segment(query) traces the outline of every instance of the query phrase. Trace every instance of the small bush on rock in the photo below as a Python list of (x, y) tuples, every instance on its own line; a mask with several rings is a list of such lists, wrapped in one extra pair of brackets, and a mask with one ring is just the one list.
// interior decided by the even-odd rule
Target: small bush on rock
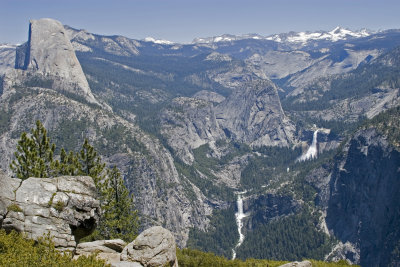
[(65, 206), (64, 202), (60, 201), (57, 201), (57, 202), (54, 207), (58, 212), (62, 212)]
[(16, 204), (12, 204), (8, 206), (7, 209), (8, 211), (21, 212), (22, 212), (22, 209)]

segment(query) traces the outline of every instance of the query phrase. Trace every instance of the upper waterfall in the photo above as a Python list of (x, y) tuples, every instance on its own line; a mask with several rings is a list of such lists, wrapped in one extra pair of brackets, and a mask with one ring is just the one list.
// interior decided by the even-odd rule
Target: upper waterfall
[(303, 161), (311, 159), (317, 158), (318, 151), (317, 146), (317, 141), (318, 133), (319, 129), (316, 129), (313, 134), (313, 138), (311, 146), (308, 148), (307, 152), (298, 158), (297, 161)]

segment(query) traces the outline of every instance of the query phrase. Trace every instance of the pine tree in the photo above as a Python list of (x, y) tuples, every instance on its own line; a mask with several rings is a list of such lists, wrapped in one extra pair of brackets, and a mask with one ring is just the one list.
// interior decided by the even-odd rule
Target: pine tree
[[(86, 138), (75, 162), (73, 158), (73, 154), (70, 154), (71, 168), (78, 166), (78, 174), (91, 176), (94, 180), (100, 200), (100, 206), (102, 210), (102, 216), (100, 219), (99, 225), (94, 233), (86, 240), (107, 239), (121, 238), (130, 242), (136, 237), (139, 225), (137, 212), (134, 208), (132, 196), (130, 196), (129, 191), (126, 187), (119, 171), (116, 167), (107, 170), (104, 176), (105, 165), (95, 150), (93, 146), (92, 147)], [(64, 154), (63, 158), (67, 158)]]
[(50, 139), (47, 135), (47, 131), (40, 121), (36, 120), (36, 129), (31, 129), (31, 133), (30, 137), (26, 132), (22, 133), (17, 145), (17, 150), (14, 154), (16, 159), (11, 162), (10, 167), (13, 170), (16, 176), (21, 179), (26, 179), (30, 177), (40, 177), (38, 178), (51, 177), (53, 174), (53, 169), (52, 167), (54, 163), (53, 156), (55, 148), (55, 144), (51, 144)]
[(74, 176), (79, 175), (80, 171), (80, 163), (78, 157), (75, 153), (71, 151), (68, 154), (63, 147), (60, 153), (60, 160), (55, 161), (54, 167), (53, 167), (56, 171), (58, 175), (67, 175)]
[(111, 169), (108, 169), (106, 179), (100, 184), (101, 204), (103, 214), (98, 227), (99, 234), (106, 239), (112, 239), (121, 238), (128, 242), (132, 241), (136, 237), (138, 229), (138, 215), (136, 210), (134, 210), (133, 199), (125, 185), (122, 177), (119, 171), (115, 166)]
[(79, 174), (81, 175), (85, 175), (90, 176), (93, 178), (96, 185), (96, 187), (103, 178), (105, 177), (102, 176), (105, 166), (104, 162), (103, 164), (100, 157), (101, 156), (98, 156), (93, 146), (90, 145), (88, 140), (86, 139), (85, 139), (79, 154), (78, 155), (78, 162)]

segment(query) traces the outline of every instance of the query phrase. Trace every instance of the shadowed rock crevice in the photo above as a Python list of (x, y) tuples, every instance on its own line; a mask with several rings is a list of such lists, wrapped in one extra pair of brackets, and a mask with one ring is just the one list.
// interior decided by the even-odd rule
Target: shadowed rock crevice
[(97, 225), (97, 220), (96, 222), (95, 218), (91, 217), (91, 218), (83, 220), (79, 225), (78, 227), (74, 225), (70, 225), (72, 233), (75, 238), (76, 243), (79, 243), (80, 239), (89, 235), (94, 231)]

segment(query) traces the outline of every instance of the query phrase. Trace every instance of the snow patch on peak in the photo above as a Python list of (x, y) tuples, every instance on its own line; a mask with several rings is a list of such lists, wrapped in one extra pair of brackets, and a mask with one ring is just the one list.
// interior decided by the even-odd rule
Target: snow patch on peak
[(282, 40), (280, 36), (281, 35), (275, 34), (276, 35), (272, 35), (264, 38), (267, 40), (269, 40), (277, 42), (282, 42)]
[(366, 29), (361, 30), (356, 32), (354, 32), (350, 30), (339, 27), (336, 27), (336, 28), (329, 32), (327, 33), (330, 34), (332, 41), (336, 41), (340, 40), (345, 39), (349, 36), (358, 38), (362, 37), (366, 37), (370, 35), (370, 33), (368, 33)]
[(3, 44), (0, 44), (0, 49), (14, 49), (20, 44), (15, 45), (11, 44), (6, 44), (7, 43)]
[(205, 38), (195, 38), (192, 43), (197, 44), (207, 45), (216, 43), (237, 41), (246, 39), (263, 40), (268, 40), (277, 42), (281, 43), (283, 42), (303, 44), (304, 45), (308, 42), (314, 40), (325, 40), (335, 42), (341, 40), (345, 40), (349, 38), (357, 38), (370, 36), (372, 32), (364, 29), (357, 31), (353, 31), (338, 26), (331, 31), (301, 32), (292, 32), (279, 34), (275, 34), (267, 36), (263, 36), (255, 34), (234, 35), (226, 34), (223, 35)]
[(353, 31), (343, 28), (339, 26), (328, 32), (302, 32), (296, 33), (288, 37), (287, 40), (288, 42), (301, 43), (305, 44), (306, 43), (311, 40), (329, 40), (333, 42), (335, 42), (341, 40), (345, 40), (350, 37), (356, 38), (365, 37), (369, 36), (371, 34), (365, 29), (361, 29), (363, 30), (353, 32)]
[(261, 40), (266, 38), (257, 34), (251, 34), (237, 35), (223, 34), (225, 35), (211, 37), (205, 38), (196, 38), (191, 42), (194, 44), (208, 44), (224, 42), (229, 42), (247, 39), (250, 39)]
[(333, 34), (337, 34), (341, 32), (343, 30), (345, 29), (343, 29), (339, 26), (338, 26), (331, 31), (329, 33)]
[(146, 42), (152, 42), (158, 44), (170, 45), (174, 45), (176, 43), (167, 40), (161, 39), (156, 39), (152, 37), (147, 37), (143, 40)]

